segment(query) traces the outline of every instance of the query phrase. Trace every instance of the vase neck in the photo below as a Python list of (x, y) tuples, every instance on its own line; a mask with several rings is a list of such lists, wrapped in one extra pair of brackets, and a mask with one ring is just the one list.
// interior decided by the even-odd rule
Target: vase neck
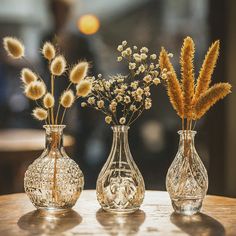
[(63, 129), (66, 127), (63, 125), (45, 125), (44, 127), (46, 131), (46, 142), (45, 147), (46, 145), (46, 149), (51, 150), (60, 150), (65, 147), (63, 147)]
[[(112, 127), (113, 133), (113, 139), (112, 150), (116, 152), (119, 155), (116, 155), (117, 158), (118, 156), (122, 159), (127, 158), (128, 155), (125, 154), (130, 153), (128, 138), (128, 133), (129, 127), (127, 126), (114, 126)], [(123, 160), (119, 160), (121, 161)]]
[(185, 130), (182, 130), (178, 131), (179, 136), (180, 134), (179, 149), (184, 151), (185, 149), (185, 155), (189, 154), (188, 150), (195, 150), (195, 148), (194, 139), (197, 132), (196, 131), (188, 130), (189, 131)]

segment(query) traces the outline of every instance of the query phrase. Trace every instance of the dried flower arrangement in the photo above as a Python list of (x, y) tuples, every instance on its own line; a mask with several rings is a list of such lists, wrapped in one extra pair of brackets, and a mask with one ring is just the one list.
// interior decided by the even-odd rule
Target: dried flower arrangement
[[(193, 59), (194, 59), (195, 45), (191, 37), (185, 37), (181, 51), (180, 59), (181, 71), (181, 81), (179, 81), (173, 66), (169, 59), (167, 51), (163, 48), (160, 53), (159, 61), (161, 73), (165, 75), (161, 77), (165, 82), (167, 88), (167, 92), (171, 103), (178, 115), (182, 120), (182, 130), (193, 130), (197, 120), (201, 118), (216, 102), (223, 98), (231, 92), (231, 85), (228, 83), (217, 83), (210, 87), (211, 79), (217, 60), (219, 53), (219, 42), (218, 40), (213, 43), (208, 50), (201, 68), (197, 81), (195, 82)], [(195, 124), (192, 125), (194, 120)]]
[(89, 77), (92, 84), (92, 91), (85, 101), (81, 103), (82, 108), (88, 106), (100, 111), (105, 114), (105, 122), (109, 124), (118, 125), (131, 125), (142, 113), (145, 109), (147, 110), (151, 108), (152, 104), (150, 89), (151, 86), (160, 84), (159, 73), (159, 68), (157, 54), (149, 54), (149, 49), (143, 46), (140, 50), (137, 46), (129, 47), (127, 41), (123, 41), (121, 45), (119, 45), (117, 49), (120, 54), (117, 58), (117, 62), (125, 61), (128, 63), (129, 75), (119, 75), (112, 76), (108, 79), (103, 78), (101, 74), (96, 77)]
[[(66, 72), (67, 68), (66, 61), (63, 55), (57, 54), (57, 51), (53, 44), (49, 42), (45, 42), (43, 46), (42, 51), (42, 55), (48, 62), (49, 69), (51, 77), (50, 79), (51, 85), (49, 92), (44, 81), (41, 77), (30, 69), (24, 67), (21, 72), (21, 79), (23, 83), (24, 93), (26, 97), (36, 102), (37, 106), (33, 111), (32, 116), (37, 119), (41, 121), (45, 121), (45, 124), (54, 125), (63, 124), (65, 114), (67, 109), (71, 107), (75, 100), (81, 97), (86, 97), (91, 91), (91, 87), (92, 85), (89, 80), (86, 80), (89, 64), (85, 61), (79, 62), (75, 65), (69, 70), (69, 84), (60, 97), (59, 101), (57, 103), (57, 108), (55, 112), (56, 103), (54, 95), (55, 87), (55, 82), (56, 78), (62, 75)], [(25, 56), (25, 48), (21, 41), (15, 38), (9, 37), (5, 37), (3, 40), (3, 44), (5, 49), (10, 57), (14, 59), (24, 59), (28, 62)], [(61, 106), (64, 110), (60, 118), (60, 112)], [(71, 85), (75, 85), (74, 92)]]

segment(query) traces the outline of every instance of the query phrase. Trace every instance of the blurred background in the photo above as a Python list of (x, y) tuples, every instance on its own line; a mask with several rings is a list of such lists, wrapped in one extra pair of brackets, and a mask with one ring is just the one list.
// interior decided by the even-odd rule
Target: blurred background
[[(227, 81), (233, 84), (233, 93), (224, 100), (219, 102), (197, 125), (196, 148), (204, 163), (207, 168), (209, 176), (209, 193), (236, 197), (236, 95), (235, 91), (236, 41), (236, 1), (204, 0), (123, 0), (116, 1), (103, 0), (0, 0), (0, 38), (7, 36), (14, 36), (20, 38), (26, 46), (26, 55), (33, 66), (44, 78), (48, 76), (46, 64), (41, 57), (39, 51), (46, 39), (57, 43), (71, 65), (82, 59), (92, 62), (92, 68), (90, 74), (102, 73), (106, 76), (118, 73), (125, 73), (124, 67), (116, 62), (116, 48), (123, 40), (127, 40), (131, 45), (146, 46), (154, 53), (159, 54), (160, 47), (164, 46), (174, 54), (173, 61), (178, 69), (178, 60), (183, 38), (189, 35), (194, 39), (196, 46), (195, 67), (198, 72), (207, 49), (211, 42), (217, 39), (221, 39), (221, 52), (213, 78), (214, 82)], [(44, 132), (40, 124), (31, 117), (32, 104), (23, 96), (19, 75), (21, 68), (28, 65), (21, 61), (13, 61), (8, 59), (1, 45), (0, 50), (0, 194), (23, 192), (23, 176), (28, 165), (41, 154), (44, 144)], [(134, 158), (145, 180), (146, 189), (165, 190), (165, 176), (178, 148), (178, 136), (177, 132), (181, 126), (180, 121), (170, 105), (164, 89), (160, 86), (153, 89), (153, 106), (151, 110), (146, 111), (136, 123), (130, 128), (130, 148)], [(87, 109), (82, 109), (78, 103), (67, 115), (66, 119), (67, 123), (65, 145), (69, 154), (80, 166), (85, 176), (85, 189), (95, 188), (96, 179), (111, 149), (112, 131), (105, 123), (102, 115), (97, 112)]]

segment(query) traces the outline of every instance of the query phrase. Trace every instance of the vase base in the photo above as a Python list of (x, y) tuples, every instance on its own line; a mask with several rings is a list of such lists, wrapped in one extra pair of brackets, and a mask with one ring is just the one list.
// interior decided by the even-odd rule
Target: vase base
[(71, 211), (71, 208), (64, 208), (66, 209), (61, 208), (47, 207), (40, 207), (42, 208), (37, 208), (38, 212), (39, 210), (40, 215), (44, 215), (45, 216), (49, 215), (53, 216), (62, 215), (66, 214)]
[(106, 208), (102, 208), (104, 211), (115, 214), (129, 214), (133, 213), (139, 209), (138, 206), (137, 208), (127, 209), (114, 209)]
[(178, 199), (172, 200), (172, 205), (176, 213), (178, 213), (184, 215), (193, 215), (199, 212), (202, 206), (202, 199), (196, 198), (198, 199)]

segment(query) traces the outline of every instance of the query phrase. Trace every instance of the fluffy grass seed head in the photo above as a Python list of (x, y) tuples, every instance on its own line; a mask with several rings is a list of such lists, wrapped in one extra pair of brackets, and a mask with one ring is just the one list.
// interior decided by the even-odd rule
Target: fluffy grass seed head
[(87, 62), (81, 62), (79, 63), (72, 68), (70, 72), (69, 78), (71, 82), (77, 84), (81, 82), (86, 76), (88, 71), (88, 68), (89, 66)]
[(85, 80), (81, 81), (77, 86), (76, 89), (76, 93), (78, 97), (83, 96), (81, 97), (86, 97), (91, 91), (92, 87), (92, 83), (91, 82), (87, 80)]
[(48, 93), (44, 96), (43, 101), (44, 107), (48, 109), (48, 108), (52, 108), (54, 106), (55, 102), (55, 100), (52, 94), (50, 93)]
[(46, 110), (42, 108), (38, 107), (34, 109), (32, 113), (33, 117), (38, 120), (42, 121), (47, 119), (48, 114), (47, 110)]
[(55, 57), (56, 53), (55, 47), (54, 47), (52, 43), (48, 42), (45, 42), (42, 49), (42, 53), (44, 57), (45, 58), (50, 61)]
[(31, 70), (27, 68), (23, 68), (21, 72), (21, 79), (23, 83), (27, 85), (28, 84), (29, 84), (34, 81), (37, 81), (38, 78), (36, 74)]
[(41, 98), (46, 92), (46, 87), (44, 83), (40, 81), (34, 81), (30, 83), (25, 86), (25, 92), (24, 90), (26, 97), (28, 97), (29, 99), (36, 100), (37, 100)]
[(167, 92), (171, 103), (173, 107), (176, 111), (178, 115), (182, 118), (183, 116), (184, 105), (183, 100), (183, 95), (181, 86), (176, 74), (173, 66), (171, 62), (170, 61), (167, 51), (163, 48), (162, 47), (159, 58), (159, 63), (161, 71), (164, 72), (166, 69), (169, 73), (170, 72), (167, 77), (166, 72), (165, 74), (167, 78), (168, 76), (167, 83)]
[(71, 107), (74, 102), (75, 98), (75, 96), (72, 90), (66, 90), (66, 92), (65, 90), (61, 96), (60, 100), (60, 104), (64, 107), (67, 108)]
[(62, 75), (65, 72), (66, 68), (66, 61), (64, 57), (65, 56), (60, 55), (56, 57), (55, 57), (52, 62), (50, 66), (50, 70), (53, 75), (58, 76)]
[(14, 59), (19, 59), (23, 57), (24, 57), (24, 50), (25, 52), (24, 45), (18, 39), (11, 37), (5, 37), (3, 40), (3, 45), (5, 50), (7, 51), (8, 55)]
[(199, 97), (194, 108), (194, 115), (195, 113), (194, 119), (200, 119), (212, 106), (221, 99), (222, 99), (226, 96), (231, 92), (231, 88), (232, 86), (228, 83), (219, 83), (215, 84)]
[(183, 45), (181, 49), (180, 63), (181, 67), (182, 87), (183, 91), (184, 107), (184, 114), (185, 118), (191, 119), (192, 117), (192, 101), (194, 94), (194, 70), (193, 61), (194, 57), (195, 47), (194, 43), (191, 37), (186, 37), (184, 40)]

